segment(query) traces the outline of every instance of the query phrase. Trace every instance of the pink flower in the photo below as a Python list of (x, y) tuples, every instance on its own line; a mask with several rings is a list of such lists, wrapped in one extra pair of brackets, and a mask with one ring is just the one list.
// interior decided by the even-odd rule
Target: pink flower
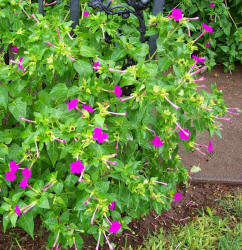
[(156, 137), (152, 140), (152, 144), (153, 142), (154, 147), (158, 147), (163, 146), (163, 140), (160, 140), (159, 136), (154, 136)]
[(102, 142), (108, 138), (108, 134), (104, 132), (103, 133), (101, 128), (96, 128), (92, 131), (94, 132), (93, 137), (93, 139), (97, 140), (98, 143), (104, 143)]
[(14, 172), (10, 171), (8, 172), (6, 172), (5, 175), (5, 179), (12, 182), (13, 181), (17, 178)]
[(99, 61), (95, 62), (94, 61), (93, 67), (95, 71), (98, 71), (100, 69), (98, 68), (100, 65)]
[[(189, 130), (185, 128), (185, 129), (179, 131), (180, 139), (183, 140), (189, 140), (190, 134)], [(185, 130), (186, 133), (184, 133)]]
[(204, 24), (202, 24), (202, 25), (206, 32), (209, 32), (211, 35), (213, 32), (213, 28), (211, 26)]
[(174, 196), (174, 201), (180, 201), (182, 197), (182, 194), (180, 193), (176, 193)]
[(32, 173), (31, 170), (27, 169), (29, 168), (25, 168), (22, 170), (22, 174), (26, 179), (27, 177), (27, 179), (31, 177)]
[(212, 140), (210, 140), (209, 143), (208, 148), (208, 152), (211, 153), (213, 148)]
[(18, 206), (19, 205), (16, 205), (15, 210), (15, 211), (19, 218), (21, 216), (21, 212)]
[(209, 5), (211, 7), (215, 7), (215, 5), (212, 1)]
[(179, 9), (173, 9), (171, 15), (174, 19), (176, 21), (180, 21), (178, 20), (182, 19), (182, 11)]
[(95, 112), (94, 111), (94, 109), (90, 106), (81, 104), (81, 105), (83, 108), (84, 109), (91, 113)]
[(120, 230), (121, 226), (121, 225), (117, 220), (113, 222), (112, 221), (110, 228), (109, 229), (109, 233), (114, 233), (115, 234)]
[(204, 58), (200, 57), (201, 58), (194, 56), (196, 55), (192, 55), (192, 57), (193, 57), (195, 61), (203, 63), (205, 62), (205, 58), (203, 57)]
[(111, 205), (109, 207), (110, 210), (114, 210), (115, 206), (115, 201), (111, 202)]
[(208, 48), (212, 45), (210, 43), (206, 43), (205, 46), (206, 47)]
[(11, 161), (10, 160), (9, 165), (11, 172), (16, 173), (19, 167), (19, 166), (15, 161)]
[(77, 107), (78, 101), (78, 99), (72, 99), (74, 100), (70, 100), (72, 101), (67, 104), (68, 106), (68, 110), (70, 110)]
[(71, 169), (71, 173), (73, 173), (80, 174), (85, 168), (83, 164), (82, 164), (80, 160), (75, 161), (77, 162), (72, 162), (70, 165)]
[(24, 70), (21, 63), (23, 59), (23, 58), (22, 56), (19, 60), (19, 62), (18, 67), (22, 70)]
[(24, 189), (28, 186), (28, 180), (29, 179), (25, 178), (20, 182), (19, 187), (20, 187)]
[(122, 90), (120, 86), (116, 85), (114, 87), (114, 92), (117, 98), (118, 97), (119, 98), (122, 94)]
[(16, 45), (14, 45), (13, 50), (16, 54), (18, 51), (18, 49)]
[(88, 17), (89, 16), (89, 12), (88, 11), (84, 11), (83, 15), (84, 17)]

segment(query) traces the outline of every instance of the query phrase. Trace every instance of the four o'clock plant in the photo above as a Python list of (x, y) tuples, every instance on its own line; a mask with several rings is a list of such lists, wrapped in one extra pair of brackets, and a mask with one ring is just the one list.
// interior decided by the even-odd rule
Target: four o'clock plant
[[(104, 12), (95, 13), (86, 3), (82, 3), (82, 18), (71, 36), (71, 24), (68, 20), (67, 0), (62, 2), (62, 6), (55, 4), (45, 6), (45, 16), (38, 15), (38, 4), (27, 1), (7, 1), (3, 0), (1, 12), (5, 17), (0, 24), (0, 39), (6, 49), (9, 44), (16, 46), (13, 60), (8, 66), (0, 59), (1, 92), (0, 106), (2, 123), (0, 141), (0, 212), (3, 216), (3, 228), (5, 232), (8, 226), (21, 226), (33, 237), (34, 218), (39, 215), (45, 227), (50, 233), (47, 245), (50, 247), (67, 249), (72, 246), (76, 249), (82, 249), (82, 233), (91, 233), (95, 239), (94, 246), (97, 250), (105, 242), (109, 248), (113, 248), (109, 234), (118, 235), (127, 228), (130, 221), (153, 209), (159, 214), (170, 206), (171, 202), (179, 202), (183, 196), (176, 192), (176, 184), (187, 181), (189, 177), (186, 169), (182, 164), (178, 151), (179, 144), (183, 144), (187, 149), (208, 154), (212, 149), (212, 139), (208, 142), (196, 142), (196, 132), (209, 131), (211, 136), (215, 133), (220, 135), (223, 123), (240, 113), (240, 109), (224, 105), (222, 93), (212, 84), (210, 94), (200, 90), (198, 83), (204, 80), (201, 74), (209, 59), (193, 54), (197, 44), (189, 37), (185, 40), (187, 28), (183, 13), (177, 9), (172, 11), (172, 19), (159, 14), (155, 17), (146, 15), (147, 22), (147, 32), (159, 34), (157, 42), (156, 60), (145, 60), (148, 50), (148, 43), (139, 43), (139, 36), (135, 23), (129, 23), (129, 30), (122, 28), (124, 35), (118, 33), (118, 28), (123, 26), (124, 20), (116, 14), (109, 20)], [(103, 39), (103, 30), (112, 37), (111, 45)], [(131, 66), (127, 64), (127, 57), (131, 57), (135, 64)], [(20, 14), (14, 16), (13, 9)], [(10, 26), (13, 31), (6, 34)], [(187, 18), (186, 22), (194, 21)]]

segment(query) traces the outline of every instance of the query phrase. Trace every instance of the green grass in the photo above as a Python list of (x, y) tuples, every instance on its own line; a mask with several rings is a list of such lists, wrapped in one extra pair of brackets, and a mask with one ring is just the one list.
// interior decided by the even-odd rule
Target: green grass
[[(171, 232), (167, 233), (163, 232), (162, 230), (158, 233), (149, 237), (145, 242), (143, 247), (139, 247), (138, 250), (176, 250), (180, 249), (185, 250), (208, 250), (212, 249), (227, 250), (238, 250), (242, 249), (242, 225), (241, 221), (242, 209), (242, 195), (238, 193), (236, 194), (227, 196), (225, 200), (219, 200), (219, 204), (221, 205), (224, 216), (218, 216), (209, 208), (200, 212), (201, 216), (195, 218), (190, 222), (185, 225), (174, 226)], [(131, 247), (124, 249), (132, 249)]]

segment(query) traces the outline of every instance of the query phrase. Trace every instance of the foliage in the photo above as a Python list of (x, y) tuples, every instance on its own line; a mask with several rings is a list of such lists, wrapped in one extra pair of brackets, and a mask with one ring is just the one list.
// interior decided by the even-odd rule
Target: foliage
[[(108, 219), (121, 225), (119, 232), (127, 228), (132, 218), (137, 218), (153, 209), (160, 214), (164, 209), (168, 209), (176, 191), (177, 184), (188, 180), (188, 174), (178, 154), (178, 146), (180, 142), (189, 150), (193, 150), (197, 131), (209, 130), (211, 136), (215, 133), (220, 135), (220, 125), (216, 120), (227, 112), (222, 93), (213, 83), (210, 93), (198, 89), (193, 75), (187, 72), (195, 62), (190, 56), (196, 48), (193, 41), (189, 40), (186, 33), (186, 23), (191, 23), (184, 19), (177, 22), (172, 19), (159, 15), (155, 17), (145, 15), (148, 35), (159, 32), (156, 60), (144, 60), (148, 50), (148, 43), (139, 43), (138, 20), (133, 16), (126, 20), (118, 16), (107, 17), (105, 13), (96, 13), (83, 2), (80, 25), (75, 28), (75, 39), (70, 37), (71, 21), (67, 21), (69, 17), (69, 1), (45, 8), (46, 12), (44, 16), (38, 14), (38, 4), (30, 1), (2, 0), (0, 4), (0, 39), (6, 53), (9, 45), (17, 47), (13, 60), (7, 65), (0, 58), (0, 118), (2, 122), (0, 136), (0, 193), (4, 232), (9, 227), (21, 226), (33, 237), (34, 219), (39, 214), (45, 227), (50, 231), (48, 246), (55, 246), (59, 244), (65, 248), (76, 245), (79, 250), (82, 246), (81, 234), (91, 234), (103, 244), (104, 233), (111, 228)], [(16, 171), (15, 177), (9, 167), (16, 167), (15, 162), (21, 168), (27, 168), (32, 171), (32, 175), (23, 179), (29, 173), (20, 169)], [(121, 98), (113, 91), (122, 87)], [(127, 66), (130, 57), (136, 64), (132, 66)], [(104, 41), (108, 34), (112, 39), (111, 43)], [(91, 14), (86, 18), (83, 11), (87, 11)], [(189, 132), (188, 137), (182, 128)], [(168, 184), (161, 184), (156, 181), (161, 181)], [(13, 177), (13, 181), (6, 180)]]
[[(165, 11), (169, 11), (176, 6), (182, 9), (185, 17), (200, 17), (200, 19), (189, 25), (192, 31), (192, 35), (194, 38), (198, 35), (198, 31), (202, 23), (206, 23), (213, 27), (214, 31), (214, 35), (200, 40), (198, 44), (199, 45), (198, 49), (203, 55), (208, 54), (210, 58), (210, 65), (214, 67), (215, 63), (222, 63), (225, 67), (225, 71), (234, 70), (236, 60), (241, 62), (242, 56), (242, 35), (241, 20), (242, 6), (240, 0), (216, 0), (212, 1), (206, 0), (200, 0), (196, 1), (188, 0), (167, 0), (166, 2)], [(204, 44), (211, 43), (211, 47), (207, 48)], [(215, 4), (215, 7), (208, 6), (211, 2)]]
[(231, 221), (230, 217), (221, 218), (213, 214), (215, 213), (208, 208), (207, 215), (204, 211), (202, 216), (196, 218), (187, 224), (183, 226), (182, 225), (173, 227), (171, 232), (165, 233), (161, 230), (160, 232), (153, 236), (145, 243), (145, 247), (139, 248), (140, 249), (153, 249), (151, 250), (175, 249), (177, 246), (181, 249), (226, 249), (230, 250), (235, 249), (240, 249), (241, 242), (240, 237), (241, 226), (239, 222)]

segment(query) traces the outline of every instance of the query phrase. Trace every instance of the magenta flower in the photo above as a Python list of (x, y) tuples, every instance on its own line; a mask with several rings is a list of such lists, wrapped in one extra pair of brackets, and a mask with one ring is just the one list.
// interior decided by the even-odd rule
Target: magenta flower
[(211, 153), (213, 148), (212, 140), (210, 140), (209, 143), (208, 148), (208, 152)]
[(215, 7), (215, 5), (212, 1), (209, 5), (211, 7)]
[[(185, 128), (185, 129), (179, 131), (180, 139), (183, 140), (189, 140), (190, 134), (189, 130)], [(184, 133), (185, 130), (186, 133)]]
[(102, 142), (108, 138), (108, 134), (104, 132), (103, 133), (101, 128), (96, 128), (92, 131), (94, 132), (93, 137), (93, 139), (97, 140), (98, 143), (104, 143)]
[(110, 210), (114, 210), (115, 206), (115, 201), (111, 202), (111, 205), (109, 207)]
[(73, 173), (80, 174), (85, 168), (83, 164), (82, 164), (80, 160), (75, 161), (77, 162), (72, 162), (70, 165), (71, 169), (71, 173)]
[(174, 196), (174, 201), (180, 201), (182, 197), (182, 194), (180, 193), (176, 193)]
[(15, 161), (11, 161), (10, 160), (9, 165), (11, 172), (16, 173), (19, 167), (19, 166)]
[(84, 11), (83, 15), (84, 17), (88, 17), (89, 16), (89, 12), (88, 11)]
[(211, 26), (204, 24), (202, 24), (202, 25), (206, 32), (209, 32), (211, 35), (213, 32), (213, 28)]
[(100, 67), (100, 65), (99, 61), (95, 62), (93, 64), (94, 71), (95, 69), (97, 72), (99, 65)]
[(203, 57), (197, 57), (194, 55), (191, 56), (193, 57), (195, 61), (203, 63), (205, 62), (205, 58)]
[(25, 178), (20, 182), (19, 187), (20, 187), (24, 189), (28, 186), (28, 180), (29, 179)]
[(205, 46), (207, 48), (208, 48), (212, 45), (210, 43), (206, 43)]
[(81, 105), (83, 108), (84, 109), (91, 113), (95, 112), (94, 111), (94, 109), (90, 106), (81, 104)]
[(21, 63), (23, 59), (23, 58), (22, 56), (19, 60), (19, 62), (18, 67), (22, 70), (24, 70)]
[(180, 21), (178, 20), (182, 19), (182, 11), (179, 9), (173, 9), (171, 15), (171, 17), (173, 17), (175, 21)]
[(19, 205), (16, 205), (15, 210), (15, 211), (19, 218), (21, 216), (21, 212), (18, 206)]
[(121, 225), (117, 220), (113, 222), (112, 221), (110, 228), (109, 229), (109, 233), (114, 233), (115, 234), (120, 230), (121, 226)]
[(5, 175), (5, 179), (12, 182), (13, 181), (17, 178), (14, 172), (10, 171), (8, 172), (6, 172)]
[(16, 45), (14, 45), (13, 50), (16, 54), (18, 51), (18, 49)]
[(77, 107), (78, 101), (78, 99), (72, 99), (74, 100), (70, 100), (72, 101), (67, 104), (68, 106), (68, 110), (70, 110)]
[(152, 141), (152, 142), (154, 146), (155, 147), (159, 147), (163, 146), (163, 140), (160, 140), (159, 136), (155, 136), (155, 137)]
[(27, 177), (27, 179), (31, 177), (32, 173), (31, 170), (27, 169), (29, 168), (25, 168), (22, 170), (22, 174), (26, 179)]
[(116, 85), (114, 87), (114, 92), (117, 98), (118, 96), (118, 98), (121, 97), (122, 93), (122, 90), (120, 86)]

